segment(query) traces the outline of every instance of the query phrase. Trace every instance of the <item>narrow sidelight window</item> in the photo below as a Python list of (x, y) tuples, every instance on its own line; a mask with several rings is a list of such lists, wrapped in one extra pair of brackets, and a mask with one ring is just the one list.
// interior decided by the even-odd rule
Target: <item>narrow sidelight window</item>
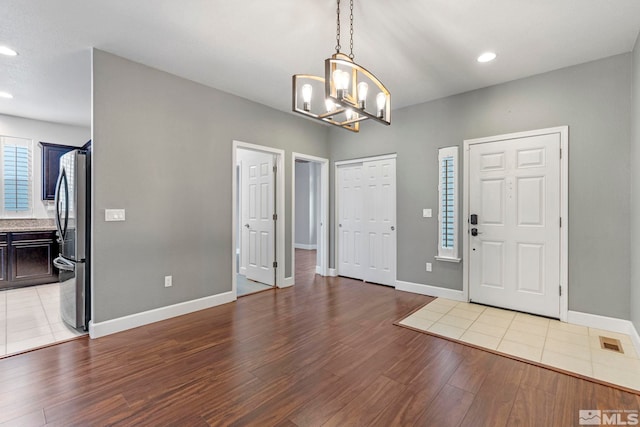
[(436, 258), (440, 260), (459, 262), (457, 237), (458, 231), (458, 185), (457, 181), (458, 171), (458, 146), (440, 148), (438, 157), (439, 165), (439, 216), (438, 214), (439, 223), (438, 254)]

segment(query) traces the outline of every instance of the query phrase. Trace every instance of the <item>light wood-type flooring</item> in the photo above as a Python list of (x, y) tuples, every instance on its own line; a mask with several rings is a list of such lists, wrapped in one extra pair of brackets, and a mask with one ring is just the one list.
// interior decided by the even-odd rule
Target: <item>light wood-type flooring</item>
[(19, 426), (95, 426), (112, 425), (137, 426), (359, 426), (578, 426), (579, 410), (637, 410), (640, 406), (639, 396), (554, 372), (393, 325), (396, 321), (431, 298), (347, 279), (314, 277), (312, 253), (296, 251), (298, 269), (295, 287), (259, 293), (228, 304), (95, 340), (83, 338), (0, 360), (0, 423)]

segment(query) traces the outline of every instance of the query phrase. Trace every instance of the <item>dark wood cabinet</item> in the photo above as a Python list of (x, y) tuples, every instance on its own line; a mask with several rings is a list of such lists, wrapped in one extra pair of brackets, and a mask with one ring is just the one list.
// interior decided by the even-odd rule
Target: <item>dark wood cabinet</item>
[(0, 288), (12, 288), (56, 282), (57, 278), (57, 270), (53, 265), (53, 260), (57, 255), (58, 249), (55, 231), (38, 231), (36, 232), (12, 232), (0, 234)]
[(59, 172), (59, 160), (62, 155), (78, 147), (69, 146), (44, 142), (40, 142), (42, 149), (42, 200), (54, 200), (57, 180)]

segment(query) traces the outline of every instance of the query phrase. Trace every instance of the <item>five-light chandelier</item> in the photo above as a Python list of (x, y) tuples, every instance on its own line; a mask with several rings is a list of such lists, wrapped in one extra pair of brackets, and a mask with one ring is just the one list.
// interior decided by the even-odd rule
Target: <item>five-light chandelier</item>
[[(293, 111), (334, 125), (358, 133), (360, 122), (371, 119), (386, 125), (390, 125), (390, 93), (382, 83), (369, 71), (354, 62), (353, 45), (353, 0), (350, 0), (350, 55), (341, 53), (340, 36), (340, 0), (337, 0), (337, 16), (336, 53), (329, 58), (325, 60), (325, 77), (297, 74), (292, 79), (293, 86), (292, 107)], [(313, 93), (321, 93), (321, 97), (314, 97)], [(370, 94), (376, 102), (369, 102)], [(377, 93), (372, 96), (371, 86)]]

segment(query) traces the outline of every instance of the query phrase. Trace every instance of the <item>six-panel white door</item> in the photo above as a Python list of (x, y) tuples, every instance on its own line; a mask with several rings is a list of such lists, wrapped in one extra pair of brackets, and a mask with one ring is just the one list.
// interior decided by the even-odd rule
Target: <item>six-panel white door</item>
[(338, 195), (338, 271), (340, 275), (395, 287), (396, 273), (396, 186), (395, 159), (385, 159), (346, 165), (337, 168)]
[(365, 187), (364, 195), (365, 255), (366, 262), (362, 277), (366, 281), (395, 287), (396, 239), (396, 182), (395, 159), (385, 159), (387, 160), (368, 161), (364, 163)]
[[(560, 258), (560, 134), (549, 134), (494, 142), (471, 144), (469, 150), (469, 213), (477, 216), (477, 225), (470, 224), (469, 277), (470, 301), (558, 318), (559, 314)], [(474, 227), (479, 234), (472, 236)]]
[(363, 279), (363, 250), (364, 246), (363, 231), (363, 210), (364, 206), (363, 189), (363, 163), (337, 167), (338, 197), (338, 228), (339, 262), (338, 269), (340, 276)]
[(274, 210), (274, 158), (273, 154), (244, 150), (242, 154), (242, 177), (241, 181), (242, 213), (242, 242), (241, 249), (246, 267), (246, 278), (274, 286), (274, 270), (273, 263), (275, 258), (274, 243), (274, 222), (273, 218)]

